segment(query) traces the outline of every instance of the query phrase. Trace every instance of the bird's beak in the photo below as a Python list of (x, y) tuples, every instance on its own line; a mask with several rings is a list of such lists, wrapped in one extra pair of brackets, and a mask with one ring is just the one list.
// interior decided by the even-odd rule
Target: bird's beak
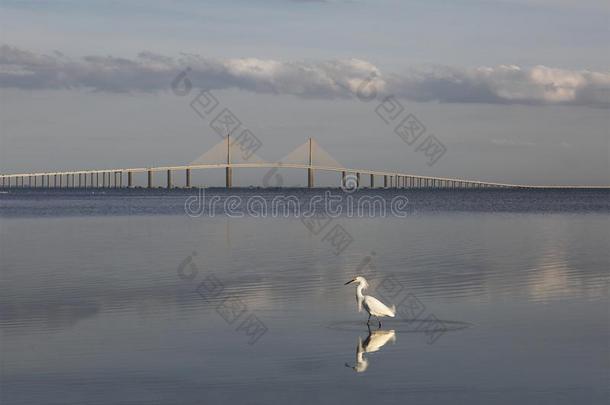
[(349, 281), (344, 284), (345, 285), (347, 285), (355, 281), (355, 279), (353, 279)]

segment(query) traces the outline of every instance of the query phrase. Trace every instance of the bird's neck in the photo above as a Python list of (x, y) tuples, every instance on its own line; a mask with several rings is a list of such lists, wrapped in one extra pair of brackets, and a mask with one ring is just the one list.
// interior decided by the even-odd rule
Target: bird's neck
[(356, 295), (359, 300), (362, 300), (364, 296), (363, 293), (363, 291), (365, 288), (366, 287), (361, 284), (357, 287), (356, 291)]

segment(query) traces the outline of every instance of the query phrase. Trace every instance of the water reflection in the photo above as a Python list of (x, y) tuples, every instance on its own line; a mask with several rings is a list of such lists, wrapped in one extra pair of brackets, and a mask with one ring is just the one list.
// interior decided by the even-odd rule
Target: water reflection
[(362, 337), (358, 336), (358, 343), (356, 349), (356, 363), (352, 366), (345, 362), (345, 366), (351, 368), (356, 372), (361, 373), (366, 371), (369, 365), (369, 361), (365, 356), (366, 353), (371, 353), (377, 351), (391, 340), (393, 344), (396, 340), (396, 334), (395, 330), (385, 330), (379, 329), (372, 331), (369, 326), (368, 331), (368, 335), (364, 342), (362, 341)]

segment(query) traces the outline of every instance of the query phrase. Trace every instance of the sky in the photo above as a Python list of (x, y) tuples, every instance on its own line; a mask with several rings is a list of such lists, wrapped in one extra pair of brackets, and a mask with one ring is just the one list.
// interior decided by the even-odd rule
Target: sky
[[(257, 154), (267, 160), (277, 160), (312, 136), (330, 155), (345, 166), (524, 184), (610, 185), (610, 4), (606, 1), (523, 0), (333, 1), (260, 0), (246, 1), (4, 1), (0, 5), (0, 173), (52, 170), (186, 164), (222, 140), (209, 125), (213, 117), (200, 117), (191, 107), (191, 101), (205, 89), (262, 142)], [(413, 117), (424, 131), (420, 138), (399, 136), (396, 129), (406, 116)], [(418, 146), (431, 136), (446, 150), (434, 163)], [(185, 78), (193, 88), (182, 91), (171, 84)]]

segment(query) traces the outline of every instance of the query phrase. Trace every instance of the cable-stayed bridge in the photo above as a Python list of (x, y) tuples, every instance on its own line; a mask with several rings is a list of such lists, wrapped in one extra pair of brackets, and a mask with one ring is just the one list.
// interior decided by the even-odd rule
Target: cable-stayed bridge
[[(233, 169), (299, 169), (307, 172), (307, 187), (311, 188), (315, 187), (315, 172), (338, 172), (338, 185), (344, 187), (351, 181), (350, 187), (417, 188), (445, 188), (452, 189), (475, 188), (527, 188), (531, 189), (552, 188), (591, 188), (610, 189), (610, 186), (594, 186), (534, 185), (501, 183), (455, 178), (425, 176), (391, 171), (350, 168), (341, 165), (312, 138), (295, 149), (278, 162), (267, 162), (255, 154), (256, 150), (248, 140), (228, 137), (187, 165), (121, 168), (6, 174), (0, 174), (0, 188), (113, 188), (134, 187), (134, 174), (143, 172), (146, 176), (146, 188), (161, 187), (174, 188), (174, 177), (179, 172), (184, 172), (184, 187), (204, 187), (206, 184), (192, 184), (192, 172), (196, 170), (217, 169), (225, 169), (225, 186), (229, 188), (233, 187)], [(160, 173), (164, 177), (160, 184), (157, 178)]]

